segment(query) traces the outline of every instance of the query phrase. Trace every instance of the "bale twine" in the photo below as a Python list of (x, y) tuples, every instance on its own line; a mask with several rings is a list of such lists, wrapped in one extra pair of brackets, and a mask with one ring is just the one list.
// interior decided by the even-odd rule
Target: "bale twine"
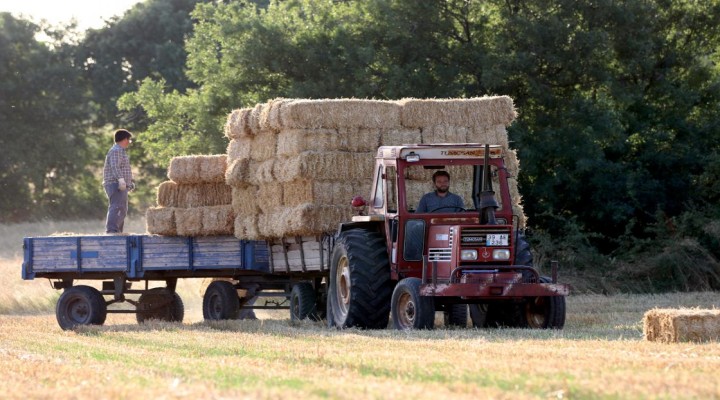
[(156, 207), (147, 208), (146, 215), (146, 229), (148, 233), (153, 234), (173, 236), (176, 235), (176, 229), (174, 212), (174, 208)]
[(202, 155), (175, 157), (171, 160), (168, 172), (168, 177), (173, 181), (177, 183), (187, 183), (191, 184), (205, 182), (224, 182), (227, 163), (227, 155)]
[(496, 97), (483, 97), (467, 99), (404, 99), (398, 102), (401, 106), (401, 118), (402, 126), (409, 128), (419, 128), (442, 124), (467, 127), (487, 125), (502, 125), (507, 126), (515, 119), (516, 115), (512, 99), (507, 96), (498, 96)]
[(684, 309), (654, 309), (646, 312), (643, 318), (643, 332), (646, 340), (666, 343), (685, 342), (704, 342), (720, 340), (720, 309)]
[(159, 185), (157, 191), (157, 206), (186, 208), (225, 205), (229, 205), (232, 201), (232, 194), (231, 187), (224, 183), (179, 184), (172, 181), (166, 181)]

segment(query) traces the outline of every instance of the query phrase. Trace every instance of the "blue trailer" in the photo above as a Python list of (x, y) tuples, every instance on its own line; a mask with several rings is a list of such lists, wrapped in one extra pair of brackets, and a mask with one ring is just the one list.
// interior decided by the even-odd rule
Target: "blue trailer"
[[(289, 269), (275, 269), (271, 259), (269, 242), (240, 240), (231, 236), (187, 237), (159, 236), (154, 235), (74, 236), (27, 237), (23, 241), (24, 257), (21, 278), (28, 280), (39, 278), (49, 279), (55, 289), (63, 290), (56, 307), (56, 316), (61, 329), (71, 329), (78, 325), (103, 324), (108, 313), (135, 313), (139, 323), (151, 318), (169, 321), (182, 321), (185, 307), (175, 289), (179, 278), (224, 278), (213, 282), (208, 286), (203, 299), (203, 314), (206, 319), (235, 319), (242, 308), (291, 308), (292, 304), (258, 305), (248, 304), (249, 299), (263, 295), (284, 296), (289, 299), (295, 292), (295, 304), (299, 301), (296, 296), (312, 294), (314, 299), (325, 273), (290, 273)], [(78, 280), (102, 280), (102, 289), (73, 283)], [(111, 305), (125, 302), (135, 305), (135, 310), (119, 309)], [(152, 281), (164, 282), (165, 286), (149, 288)], [(133, 288), (133, 283), (145, 283), (143, 288)], [(135, 301), (125, 295), (140, 295)], [(238, 296), (238, 289), (243, 289), (244, 296)]]

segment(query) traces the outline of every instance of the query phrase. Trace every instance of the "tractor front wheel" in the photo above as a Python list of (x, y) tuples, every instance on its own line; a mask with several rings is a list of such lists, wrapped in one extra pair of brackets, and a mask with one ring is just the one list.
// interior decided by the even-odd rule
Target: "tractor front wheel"
[[(528, 327), (535, 329), (561, 329), (564, 327), (566, 312), (566, 307), (565, 296), (542, 296), (538, 297), (532, 297), (527, 299), (524, 309), (524, 313)], [(540, 283), (547, 283), (551, 282), (550, 278), (546, 277), (540, 277)]]
[(422, 329), (434, 329), (435, 311), (433, 297), (420, 296), (420, 290), (421, 280), (418, 278), (405, 278), (398, 283), (393, 292), (391, 304), (391, 312), (392, 318), (395, 328), (399, 330)]

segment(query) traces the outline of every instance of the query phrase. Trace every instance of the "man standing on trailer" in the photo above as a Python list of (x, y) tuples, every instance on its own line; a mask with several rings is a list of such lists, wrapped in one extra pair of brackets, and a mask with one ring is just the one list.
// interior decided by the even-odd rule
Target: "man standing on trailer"
[(105, 161), (103, 173), (103, 186), (109, 201), (108, 211), (106, 221), (106, 233), (123, 233), (124, 220), (128, 209), (128, 191), (134, 190), (135, 186), (132, 177), (132, 172), (130, 166), (129, 158), (126, 150), (132, 141), (132, 135), (128, 130), (122, 129), (117, 129), (114, 134), (114, 139), (115, 143), (108, 152)]
[(450, 180), (450, 176), (448, 172), (443, 170), (438, 170), (433, 174), (432, 178), (435, 191), (425, 194), (420, 201), (416, 212), (420, 213), (435, 212), (456, 212), (464, 210), (464, 201), (460, 196), (449, 191)]

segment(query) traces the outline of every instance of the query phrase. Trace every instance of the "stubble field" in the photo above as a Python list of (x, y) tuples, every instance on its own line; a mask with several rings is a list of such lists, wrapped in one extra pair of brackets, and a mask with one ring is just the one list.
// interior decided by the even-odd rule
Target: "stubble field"
[[(21, 281), (21, 237), (67, 231), (90, 233), (99, 231), (86, 222), (73, 226), (0, 226), (0, 273), (3, 290), (0, 296), (0, 392), (3, 398), (317, 398), (558, 398), (720, 398), (720, 343), (661, 344), (643, 341), (641, 320), (645, 311), (654, 307), (720, 307), (720, 295), (713, 293), (646, 295), (572, 295), (567, 299), (568, 311), (566, 327), (562, 332), (512, 329), (445, 329), (438, 317), (435, 331), (400, 332), (396, 331), (329, 330), (319, 323), (291, 324), (286, 312), (257, 312), (261, 320), (212, 322), (202, 322), (200, 282), (191, 280), (182, 283), (178, 289), (187, 307), (184, 324), (156, 323), (137, 325), (132, 315), (110, 314), (105, 326), (63, 332), (56, 324), (53, 309), (58, 295), (46, 281)], [(133, 231), (142, 232), (142, 221), (135, 221)]]

